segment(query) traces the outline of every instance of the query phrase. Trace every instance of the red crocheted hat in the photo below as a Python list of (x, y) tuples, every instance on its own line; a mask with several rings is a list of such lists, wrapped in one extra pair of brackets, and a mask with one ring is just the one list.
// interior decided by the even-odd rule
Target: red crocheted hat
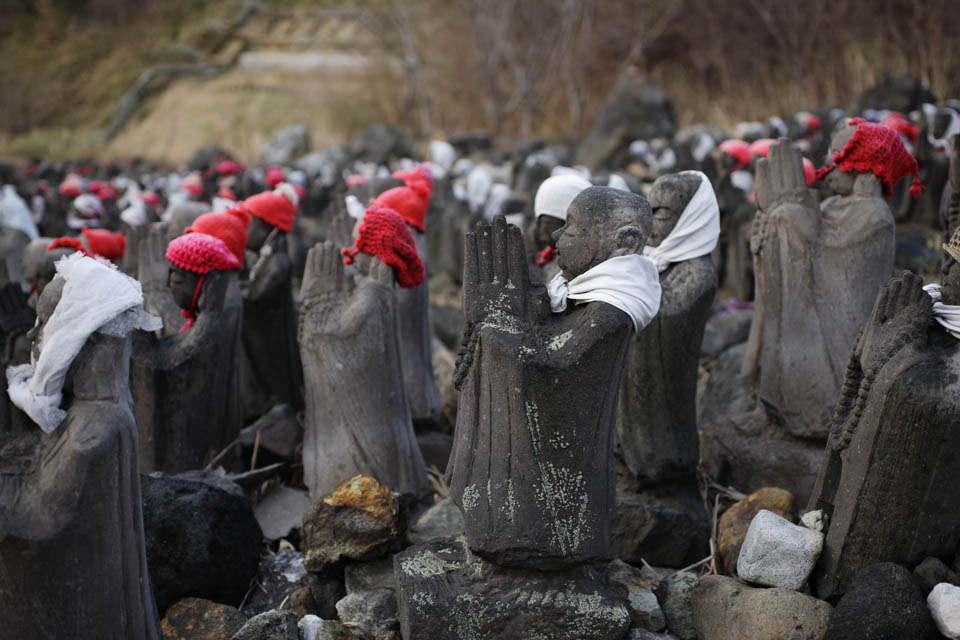
[(47, 250), (48, 252), (60, 248), (66, 248), (81, 252), (85, 255), (90, 256), (92, 255), (89, 250), (78, 237), (73, 237), (63, 236), (55, 239), (48, 245)]
[(418, 253), (414, 239), (403, 218), (395, 211), (386, 207), (373, 204), (367, 209), (352, 249), (343, 248), (344, 264), (351, 264), (358, 253), (362, 252), (374, 255), (395, 269), (397, 282), (403, 288), (413, 288), (419, 286), (424, 280), (425, 270)]
[(777, 141), (771, 138), (761, 138), (750, 144), (750, 150), (752, 155), (760, 157), (768, 157), (770, 146)]
[(240, 268), (241, 263), (223, 240), (209, 234), (198, 232), (192, 232), (179, 236), (169, 243), (165, 256), (168, 261), (180, 268), (201, 275), (205, 275), (213, 270), (227, 271)]
[(719, 145), (720, 151), (733, 157), (737, 162), (733, 169), (735, 171), (742, 169), (750, 164), (752, 160), (752, 155), (749, 144), (743, 140), (735, 139), (727, 139)]
[(415, 169), (409, 170), (398, 171), (392, 174), (392, 177), (403, 181), (406, 186), (412, 189), (429, 201), (433, 191), (433, 186), (432, 175), (428, 166), (422, 165), (418, 165)]
[(816, 180), (816, 170), (812, 161), (805, 157), (802, 157), (802, 163), (806, 184), (809, 188)]
[(366, 178), (361, 175), (356, 174), (349, 176), (346, 180), (346, 184), (348, 188), (352, 188), (360, 186), (365, 186), (367, 182)]
[(65, 196), (72, 197), (77, 197), (83, 193), (83, 185), (82, 180), (77, 174), (70, 174), (60, 184), (58, 188), (59, 193)]
[(912, 173), (914, 178), (910, 191), (911, 196), (918, 197), (922, 192), (925, 186), (920, 182), (917, 162), (904, 145), (898, 133), (889, 127), (869, 122), (861, 118), (854, 118), (850, 122), (856, 129), (841, 151), (833, 155), (833, 163), (818, 170), (816, 178), (820, 181), (835, 168), (848, 172), (853, 171), (863, 173), (872, 172), (882, 183), (884, 197), (891, 197), (894, 185), (904, 177)]
[(197, 218), (190, 226), (185, 229), (184, 234), (199, 233), (213, 236), (223, 241), (241, 265), (244, 259), (247, 239), (247, 227), (250, 221), (250, 216), (241, 207), (233, 207), (221, 212), (205, 213)]
[(216, 171), (220, 176), (241, 174), (243, 170), (242, 166), (234, 160), (223, 160), (216, 165)]
[(83, 226), (82, 230), (83, 238), (77, 237), (60, 237), (53, 240), (47, 248), (47, 252), (59, 248), (69, 248), (91, 257), (98, 256), (113, 261), (123, 257), (127, 238), (122, 233), (99, 229), (91, 229)]
[(195, 197), (200, 197), (203, 192), (203, 186), (202, 177), (199, 172), (192, 172), (183, 180), (181, 185), (183, 190)]
[(909, 121), (902, 113), (894, 111), (890, 113), (883, 122), (884, 125), (893, 129), (908, 139), (911, 144), (916, 144), (918, 137), (918, 127)]
[(403, 220), (415, 228), (421, 233), (425, 233), (425, 219), (428, 207), (429, 201), (416, 191), (408, 187), (404, 186), (388, 189), (371, 201), (371, 205), (376, 205), (393, 210), (394, 212), (399, 213)]
[(282, 231), (289, 233), (292, 229), (299, 202), (299, 197), (292, 185), (285, 183), (280, 185), (274, 191), (266, 191), (247, 198), (243, 203), (248, 212)]
[(285, 177), (283, 167), (275, 165), (267, 168), (265, 182), (271, 188), (272, 188), (285, 181)]

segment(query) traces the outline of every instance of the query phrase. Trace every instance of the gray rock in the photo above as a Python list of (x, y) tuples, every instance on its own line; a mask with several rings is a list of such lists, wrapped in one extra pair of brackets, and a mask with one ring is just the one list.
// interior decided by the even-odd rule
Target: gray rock
[(927, 603), (935, 623), (941, 634), (952, 640), (960, 640), (960, 587), (947, 583), (941, 583), (936, 586), (927, 597)]
[[(295, 457), (296, 450), (301, 434), (301, 429), (295, 410), (288, 404), (280, 404), (273, 407), (252, 424), (242, 430), (237, 438), (240, 445), (250, 449), (256, 446), (260, 453), (267, 452), (285, 461), (292, 461)], [(245, 322), (248, 317), (249, 306), (245, 306)], [(289, 287), (289, 278), (286, 283)]]
[(924, 594), (929, 594), (931, 590), (941, 583), (949, 583), (955, 585), (960, 585), (960, 577), (940, 560), (934, 557), (928, 557), (921, 562), (913, 571), (914, 577)]
[(178, 640), (219, 640), (230, 637), (243, 627), (248, 617), (235, 608), (198, 598), (183, 598), (168, 609), (161, 624), (163, 638), (174, 638)]
[(304, 515), (312, 504), (309, 494), (304, 490), (298, 490), (284, 486), (271, 489), (257, 505), (254, 510), (255, 516), (263, 532), (264, 537), (275, 540), (288, 536), (291, 531), (301, 526)]
[(756, 405), (755, 400), (747, 394), (743, 387), (741, 369), (746, 350), (746, 343), (739, 343), (723, 351), (708, 370), (707, 384), (697, 393), (697, 409), (698, 423), (701, 427), (747, 413)]
[(387, 588), (377, 588), (373, 589), (360, 590), (350, 593), (336, 604), (339, 619), (345, 623), (356, 623), (376, 636), (395, 634), (400, 628), (395, 590)]
[(502, 568), (471, 555), (462, 541), (435, 541), (409, 548), (395, 557), (402, 635), (407, 639), (427, 638), (433, 640), (536, 640), (546, 638), (576, 638), (584, 640), (621, 640), (627, 633), (630, 619), (625, 603), (600, 574), (588, 566), (561, 572)]
[(335, 615), (334, 603), (343, 596), (343, 587), (338, 579), (321, 579), (305, 570), (303, 553), (290, 549), (284, 549), (273, 555), (268, 557), (261, 563), (257, 583), (259, 587), (252, 590), (242, 610), (245, 615), (253, 616), (277, 607), (289, 596), (299, 589), (306, 587), (310, 590), (318, 613), (329, 618)]
[(657, 633), (643, 629), (633, 628), (628, 635), (625, 640), (679, 640), (678, 637), (670, 633)]
[(680, 572), (670, 575), (661, 581), (656, 590), (656, 595), (666, 620), (668, 630), (683, 640), (696, 640), (697, 636), (695, 628), (691, 603), (691, 597), (700, 582), (696, 575), (688, 572)]
[(333, 146), (301, 156), (294, 163), (295, 167), (305, 172), (311, 180), (318, 180), (323, 187), (332, 187), (339, 178), (339, 173), (349, 160), (349, 155), (345, 147)]
[(263, 159), (266, 164), (277, 164), (281, 165), (290, 163), (292, 159), (307, 153), (310, 149), (309, 131), (306, 125), (296, 124), (285, 128), (276, 133), (273, 138), (264, 143), (261, 149)]
[(350, 145), (350, 154), (354, 160), (361, 160), (378, 164), (385, 164), (390, 158), (413, 157), (412, 143), (408, 136), (402, 131), (384, 123), (380, 123), (365, 130), (355, 136)]
[(464, 525), (462, 513), (449, 497), (428, 508), (410, 527), (408, 533), (408, 539), (411, 544), (423, 543), (435, 538), (448, 537), (455, 537), (464, 534)]
[(393, 554), (383, 558), (366, 562), (347, 562), (344, 567), (344, 583), (347, 594), (351, 594), (357, 591), (384, 588), (395, 589), (396, 583), (393, 568)]
[(705, 358), (716, 357), (733, 346), (746, 342), (748, 337), (753, 314), (753, 309), (739, 309), (717, 313), (709, 318), (705, 327), (700, 355)]
[(827, 603), (792, 590), (779, 588), (763, 589), (749, 587), (731, 577), (712, 575), (704, 578), (692, 596), (693, 617), (699, 640), (823, 640), (831, 614), (831, 606)]
[(345, 627), (337, 620), (325, 620), (313, 615), (305, 615), (298, 624), (300, 636), (300, 640), (355, 640), (356, 636), (351, 633), (349, 629)]
[(759, 585), (800, 590), (806, 582), (822, 551), (824, 537), (822, 533), (794, 524), (769, 510), (760, 510), (752, 520), (741, 548), (737, 563), (737, 573), (741, 579)]
[(299, 633), (296, 614), (290, 611), (280, 610), (271, 610), (251, 618), (237, 633), (232, 636), (231, 640), (299, 640)]
[(663, 613), (649, 583), (644, 577), (640, 570), (619, 560), (615, 560), (606, 567), (605, 574), (610, 582), (620, 595), (626, 599), (632, 626), (653, 631), (662, 631), (666, 624)]

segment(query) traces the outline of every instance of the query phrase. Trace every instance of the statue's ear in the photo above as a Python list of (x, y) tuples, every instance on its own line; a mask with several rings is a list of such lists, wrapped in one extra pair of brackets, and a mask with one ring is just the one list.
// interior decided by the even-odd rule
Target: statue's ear
[(617, 247), (620, 253), (624, 254), (639, 253), (641, 252), (646, 242), (646, 236), (640, 228), (635, 226), (622, 226), (617, 231)]

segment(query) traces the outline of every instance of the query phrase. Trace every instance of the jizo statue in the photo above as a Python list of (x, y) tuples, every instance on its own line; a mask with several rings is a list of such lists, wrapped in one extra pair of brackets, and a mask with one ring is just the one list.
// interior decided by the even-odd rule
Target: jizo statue
[(549, 177), (541, 183), (534, 197), (534, 208), (535, 222), (531, 231), (537, 248), (536, 262), (543, 270), (543, 282), (549, 282), (559, 271), (556, 258), (555, 232), (565, 224), (567, 208), (578, 194), (591, 186), (590, 182), (578, 175), (569, 174)]
[(574, 198), (555, 237), (560, 274), (548, 284), (548, 293), (531, 285), (520, 228), (508, 225), (500, 215), (465, 238), (464, 305), (466, 328), (455, 380), (461, 392), (455, 443), (448, 469), (452, 497), (464, 515), (468, 545), (475, 554), (500, 565), (561, 569), (607, 556), (614, 500), (613, 443), (618, 394), (631, 336), (650, 322), (660, 303), (660, 289), (655, 262), (641, 254), (652, 229), (651, 209), (644, 197), (606, 187), (589, 187)]

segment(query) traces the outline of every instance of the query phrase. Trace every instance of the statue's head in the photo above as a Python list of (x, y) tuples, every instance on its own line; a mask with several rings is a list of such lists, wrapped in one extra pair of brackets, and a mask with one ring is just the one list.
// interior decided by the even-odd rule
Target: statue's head
[(268, 236), (275, 227), (259, 217), (253, 216), (251, 221), (247, 229), (247, 237), (246, 248), (255, 251), (259, 251), (263, 246)]
[(945, 136), (953, 120), (957, 115), (955, 111), (948, 107), (940, 107), (934, 116), (932, 124), (932, 134), (934, 138), (939, 139)]
[(542, 215), (536, 218), (535, 227), (536, 238), (538, 245), (543, 247), (550, 246), (555, 247), (554, 235), (560, 228), (564, 226), (565, 221), (550, 215)]
[(567, 210), (565, 224), (553, 234), (558, 252), (558, 263), (565, 278), (571, 280), (608, 259), (620, 256), (641, 253), (651, 233), (653, 224), (650, 203), (640, 195), (608, 187), (590, 187), (576, 196)]
[(66, 247), (56, 248), (48, 250), (51, 240), (47, 238), (41, 238), (30, 242), (24, 252), (21, 263), (25, 279), (32, 285), (37, 296), (41, 295), (46, 287), (54, 278), (56, 274), (55, 263), (62, 258), (73, 253), (74, 249)]
[(175, 238), (181, 236), (187, 228), (192, 225), (195, 220), (209, 210), (209, 206), (201, 202), (188, 201), (180, 204), (175, 207), (171, 213), (166, 229), (168, 238)]
[(555, 240), (557, 231), (564, 226), (564, 222), (569, 208), (574, 199), (581, 193), (592, 186), (588, 180), (578, 175), (572, 174), (563, 174), (550, 177), (543, 181), (538, 188), (534, 200), (534, 213), (536, 217), (536, 239), (541, 246), (550, 246), (556, 248)]
[(944, 245), (943, 260), (941, 278), (941, 294), (943, 303), (949, 305), (960, 305), (960, 229), (958, 229), (948, 243)]
[(680, 173), (661, 176), (654, 183), (649, 193), (649, 203), (653, 214), (652, 229), (647, 240), (647, 245), (657, 247), (669, 235), (676, 225), (678, 220), (700, 186), (702, 179), (699, 175), (690, 173)]
[(183, 309), (190, 309), (193, 303), (193, 299), (201, 276), (197, 273), (184, 269), (175, 265), (171, 265), (168, 275), (168, 286), (177, 305)]
[[(837, 167), (826, 175), (826, 180), (833, 193), (842, 196), (852, 195), (856, 178), (859, 174), (854, 171), (845, 171)], [(826, 164), (832, 164), (834, 155), (841, 152), (858, 127), (847, 120), (840, 120), (832, 135)]]

